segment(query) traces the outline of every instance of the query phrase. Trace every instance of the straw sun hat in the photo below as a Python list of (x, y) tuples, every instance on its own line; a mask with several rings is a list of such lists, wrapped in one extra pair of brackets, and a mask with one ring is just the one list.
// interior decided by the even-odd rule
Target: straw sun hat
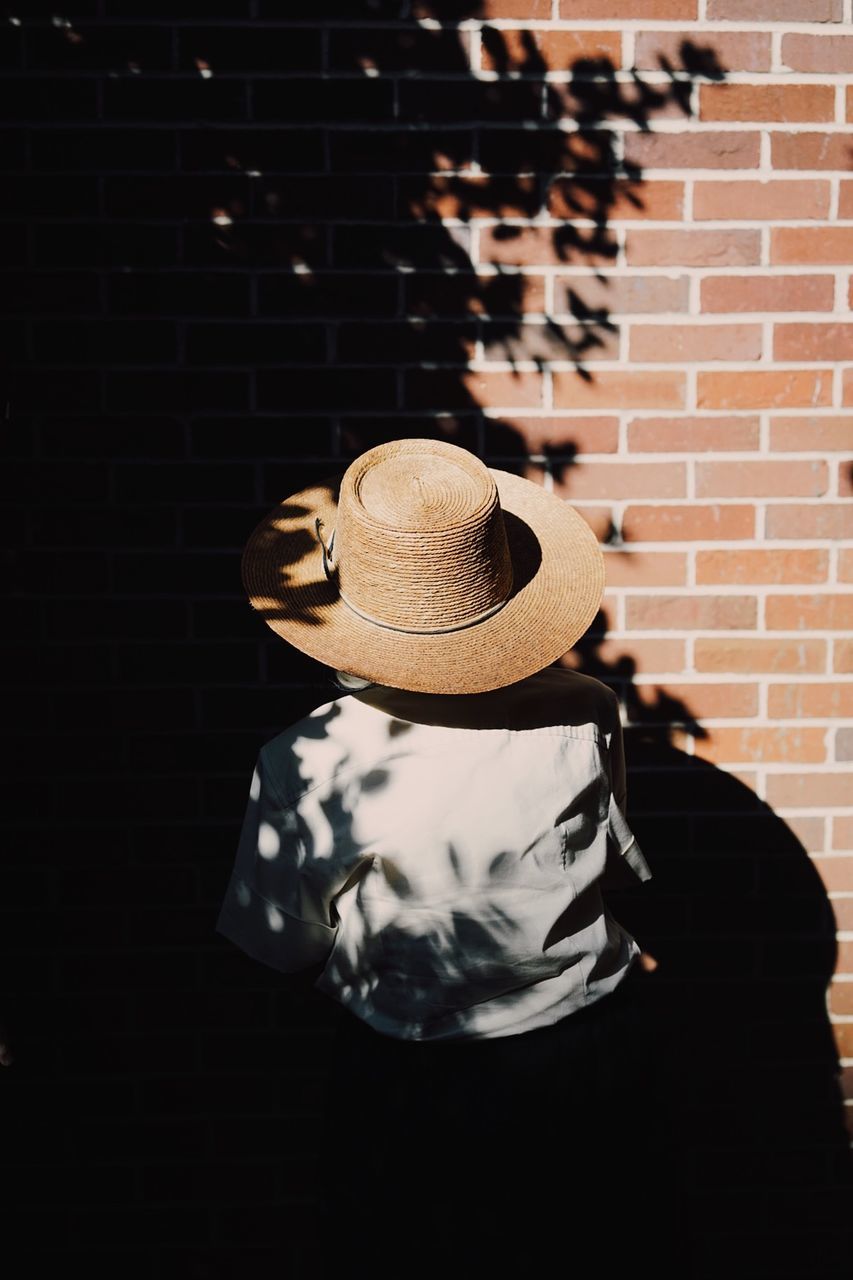
[(427, 693), (478, 693), (511, 684), (551, 664), (583, 634), (597, 613), (604, 586), (604, 558), (593, 533), (574, 508), (526, 479), (487, 467), (469, 451), (443, 441), (407, 439), (376, 446), (354, 460), (344, 474), (293, 494), (270, 511), (251, 533), (242, 554), (241, 575), (251, 605), (280, 637), (325, 664), (384, 685)]

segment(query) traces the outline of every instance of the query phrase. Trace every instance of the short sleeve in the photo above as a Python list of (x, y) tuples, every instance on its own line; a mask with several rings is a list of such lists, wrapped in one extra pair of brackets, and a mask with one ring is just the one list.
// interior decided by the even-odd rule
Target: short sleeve
[(610, 793), (608, 817), (608, 847), (620, 856), (642, 882), (652, 878), (652, 873), (626, 819), (627, 793), (624, 742), (618, 702), (614, 695), (611, 718), (608, 728), (608, 770), (610, 785)]
[(334, 944), (338, 927), (332, 920), (331, 900), (312, 888), (310, 878), (305, 875), (306, 843), (296, 807), (281, 802), (262, 748), (255, 765), (233, 869), (215, 929), (254, 959), (283, 972), (296, 972), (327, 960)]

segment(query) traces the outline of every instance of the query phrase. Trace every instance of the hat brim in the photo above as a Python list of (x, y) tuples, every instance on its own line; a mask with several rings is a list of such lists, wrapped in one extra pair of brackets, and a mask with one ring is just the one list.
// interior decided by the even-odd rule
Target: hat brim
[(529, 481), (500, 470), (489, 469), (498, 489), (513, 566), (513, 589), (506, 603), (487, 619), (468, 627), (438, 634), (414, 634), (392, 630), (360, 617), (339, 597), (334, 580), (327, 579), (315, 523), (320, 518), (326, 540), (335, 528), (340, 475), (298, 492), (278, 504), (254, 529), (244, 547), (241, 564), (242, 582), (251, 605), (278, 636), (324, 664), (391, 687), (426, 693), (476, 693), (507, 686), (553, 663), (583, 635), (597, 613), (604, 588), (604, 557), (593, 532), (579, 514), (567, 503)]

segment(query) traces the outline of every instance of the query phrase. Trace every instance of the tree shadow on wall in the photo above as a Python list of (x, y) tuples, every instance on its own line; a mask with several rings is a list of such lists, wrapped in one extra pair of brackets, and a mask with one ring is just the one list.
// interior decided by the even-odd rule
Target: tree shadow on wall
[[(713, 50), (683, 41), (678, 66), (661, 57), (657, 76), (619, 73), (609, 56), (578, 58), (565, 67), (547, 63), (535, 32), (483, 28), (483, 62), (492, 79), (471, 72), (467, 29), (452, 25), (480, 15), (482, 5), (435, 2), (416, 9), (443, 24), (433, 29), (411, 20), (389, 29), (374, 24), (384, 16), (400, 18), (401, 5), (358, 7), (366, 25), (329, 32), (332, 81), (324, 81), (325, 105), (313, 94), (304, 111), (327, 115), (324, 134), (330, 172), (280, 180), (276, 174), (305, 133), (204, 130), (187, 141), (185, 164), (234, 169), (211, 208), (211, 222), (192, 231), (211, 265), (268, 269), (260, 294), (261, 315), (327, 331), (326, 368), (310, 370), (301, 342), (291, 349), (275, 335), (251, 354), (258, 370), (258, 407), (334, 416), (343, 455), (352, 455), (384, 439), (437, 434), (522, 470), (533, 437), (537, 451), (557, 467), (571, 463), (571, 424), (522, 418), (520, 426), (482, 411), (482, 380), (470, 367), (473, 358), (507, 363), (507, 401), (525, 403), (522, 380), (560, 361), (567, 376), (591, 383), (596, 361), (616, 359), (620, 332), (610, 313), (644, 313), (643, 285), (610, 276), (620, 248), (611, 220), (643, 215), (643, 169), (630, 157), (630, 140), (660, 117), (689, 117), (695, 80), (725, 78)], [(288, 119), (309, 81), (264, 85), (264, 109), (269, 119)], [(684, 280), (660, 280), (675, 311), (685, 309)], [(551, 289), (536, 265), (566, 267)]]
[[(681, 1274), (709, 1280), (725, 1275), (805, 1280), (843, 1275), (853, 1242), (853, 1172), (841, 1093), (839, 1059), (826, 1009), (826, 994), (836, 963), (836, 922), (824, 886), (797, 836), (747, 785), (676, 744), (686, 732), (699, 743), (708, 736), (685, 705), (665, 690), (634, 683), (635, 664), (629, 656), (606, 659), (601, 654), (602, 619), (566, 661), (615, 688), (627, 712), (626, 754), (630, 764), (629, 823), (652, 866), (654, 878), (639, 891), (608, 895), (615, 914), (659, 962), (650, 996), (669, 1060), (658, 1065), (676, 1087), (678, 1123), (676, 1136), (688, 1210), (686, 1237), (691, 1266)], [(644, 1161), (639, 1153), (635, 1170), (642, 1179)]]

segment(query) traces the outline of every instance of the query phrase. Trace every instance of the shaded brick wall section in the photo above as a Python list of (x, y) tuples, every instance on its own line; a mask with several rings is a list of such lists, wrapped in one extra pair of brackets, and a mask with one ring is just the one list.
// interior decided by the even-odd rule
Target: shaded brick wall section
[(853, 1096), (853, 648), (852, 641), (853, 279), (853, 9), (849, 0), (441, 0), (408, 5), (390, 0), (223, 0), (216, 11), (195, 1), (79, 0), (67, 14), (32, 2), (1, 25), (5, 399), (2, 520), (12, 585), (4, 696), (16, 740), (3, 798), (12, 830), (2, 884), (3, 987), (20, 1048), (8, 1128), (21, 1139), (16, 1219), (24, 1238), (80, 1254), (112, 1275), (246, 1277), (280, 1264), (283, 1219), (293, 1274), (314, 1274), (313, 1181), (323, 1166), (315, 1135), (332, 1025), (324, 1004), (241, 957), (211, 935), (260, 744), (329, 694), (319, 669), (275, 640), (243, 600), (238, 559), (249, 530), (276, 500), (384, 438), (440, 434), (551, 489), (579, 507), (604, 544), (609, 579), (602, 614), (565, 662), (611, 683), (625, 704), (632, 823), (657, 874), (639, 902), (628, 894), (617, 910), (655, 956), (685, 1035), (694, 1256), (685, 1274), (840, 1276), (846, 1264), (849, 1166), (835, 1071)]

